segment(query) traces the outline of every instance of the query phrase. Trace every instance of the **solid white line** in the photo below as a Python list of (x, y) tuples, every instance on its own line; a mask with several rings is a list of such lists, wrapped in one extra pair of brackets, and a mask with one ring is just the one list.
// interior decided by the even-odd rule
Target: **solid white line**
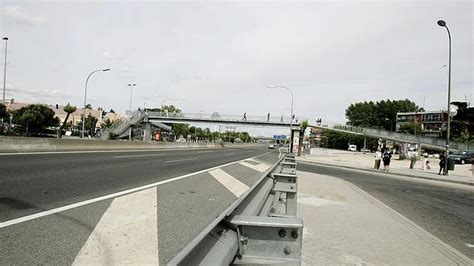
[(45, 211), (2, 222), (0, 224), (0, 228), (2, 228), (13, 225), (21, 223), (53, 214), (65, 211), (76, 208), (93, 203), (113, 198), (146, 189), (172, 182), (192, 176), (230, 165), (238, 163), (242, 161), (261, 156), (268, 154), (269, 153), (265, 153), (256, 156), (236, 161), (213, 167), (195, 172), (172, 178), (162, 181), (122, 191), (99, 197), (68, 205)]
[(224, 156), (236, 155), (235, 154), (237, 153), (228, 153), (224, 154)]
[(157, 203), (157, 189), (155, 187), (146, 190), (116, 198), (112, 202), (99, 221), (76, 257), (72, 265), (155, 265), (158, 261)]
[(113, 156), (113, 158), (126, 158), (141, 157), (158, 156), (162, 156), (167, 154), (140, 154), (138, 155), (127, 155)]
[(197, 153), (201, 154), (199, 153), (205, 153), (214, 152), (210, 150), (205, 150), (207, 151), (199, 151), (195, 153)]
[(188, 158), (184, 159), (179, 159), (175, 160), (165, 161), (165, 163), (169, 163), (180, 162), (185, 161), (196, 160), (199, 158)]
[(208, 172), (211, 175), (224, 186), (237, 197), (239, 197), (249, 189), (249, 187), (237, 179), (227, 173), (221, 169), (216, 169)]
[(18, 152), (0, 153), (0, 156), (15, 155), (36, 155), (61, 154), (71, 154), (94, 153), (113, 153), (142, 152), (150, 152), (173, 151), (183, 151), (196, 150), (223, 149), (219, 147), (213, 148), (206, 148), (204, 147), (200, 148), (184, 147), (182, 148), (163, 148), (149, 149), (135, 150), (137, 149), (131, 150), (104, 150), (82, 151), (56, 151), (34, 152)]

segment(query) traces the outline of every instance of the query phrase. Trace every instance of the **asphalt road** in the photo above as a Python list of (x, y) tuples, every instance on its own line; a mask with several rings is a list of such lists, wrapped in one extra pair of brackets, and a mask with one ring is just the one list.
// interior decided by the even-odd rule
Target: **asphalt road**
[(473, 187), (409, 178), (402, 178), (383, 174), (371, 173), (315, 164), (298, 162), (298, 170), (332, 176), (345, 180), (359, 187), (440, 239), (474, 260), (474, 237), (474, 191)]
[[(139, 228), (148, 235), (157, 234), (157, 243), (143, 243), (144, 247), (158, 250), (160, 264), (165, 264), (172, 258), (231, 203), (238, 198), (205, 170), (219, 165), (221, 170), (249, 186), (258, 180), (263, 173), (234, 162), (252, 157), (247, 163), (264, 164), (269, 167), (278, 160), (278, 151), (268, 150), (266, 146), (248, 148), (237, 148), (116, 152), (103, 152), (55, 153), (0, 155), (0, 222), (15, 221), (0, 230), (0, 265), (28, 265), (35, 264), (70, 265), (75, 261), (92, 236), (108, 234), (109, 230), (102, 229), (104, 224), (109, 227), (111, 222), (133, 216), (114, 216), (114, 220), (107, 219), (122, 205), (113, 204), (118, 198), (109, 198), (66, 209), (57, 213), (31, 218), (34, 213), (45, 213), (49, 210), (75, 203), (82, 204), (88, 200), (171, 179), (174, 181), (153, 188), (155, 192), (149, 193), (146, 199), (155, 202), (143, 210), (155, 212), (153, 216), (148, 212), (147, 219), (152, 219), (155, 215), (157, 220), (155, 225)], [(121, 237), (104, 237), (95, 252), (110, 252), (109, 244)], [(104, 258), (110, 265), (117, 256), (107, 253), (99, 257)], [(193, 174), (183, 179), (172, 179), (186, 174)], [(130, 250), (143, 248), (132, 244)], [(19, 222), (14, 218), (27, 218)], [(144, 205), (134, 205), (136, 209)], [(101, 264), (107, 262), (94, 262)], [(101, 220), (102, 226), (98, 226)]]
[(89, 153), (71, 153), (15, 155), (0, 155), (0, 222), (5, 221), (43, 211), (101, 196), (160, 181), (254, 156), (268, 152), (265, 146), (260, 148), (207, 149), (160, 151), (109, 152)]

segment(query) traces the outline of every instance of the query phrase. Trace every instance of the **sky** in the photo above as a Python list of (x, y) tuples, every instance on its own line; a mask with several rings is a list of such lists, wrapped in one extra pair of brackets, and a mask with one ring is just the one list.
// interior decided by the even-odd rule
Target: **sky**
[[(470, 1), (309, 1), (302, 2), (268, 1), (219, 1), (18, 1), (0, 0), (0, 34), (9, 38), (8, 43), (6, 99), (14, 98), (18, 102), (83, 105), (85, 80), (92, 70), (108, 68), (112, 71), (95, 73), (88, 82), (88, 101), (92, 106), (124, 112), (129, 107), (130, 89), (128, 83), (136, 83), (132, 97), (132, 109), (147, 107), (159, 107), (163, 102), (176, 105), (185, 112), (260, 115), (287, 115), (291, 100), (289, 92), (280, 88), (267, 88), (268, 85), (282, 85), (291, 88), (294, 94), (294, 111), (297, 116), (311, 119), (322, 118), (324, 122), (345, 122), (345, 109), (352, 103), (360, 101), (408, 98), (428, 110), (447, 109), (448, 40), (447, 31), (436, 24), (437, 19), (445, 19), (452, 35), (452, 100), (465, 100), (474, 94), (474, 48), (473, 23), (474, 3)], [(0, 58), (4, 63), (4, 41)]]

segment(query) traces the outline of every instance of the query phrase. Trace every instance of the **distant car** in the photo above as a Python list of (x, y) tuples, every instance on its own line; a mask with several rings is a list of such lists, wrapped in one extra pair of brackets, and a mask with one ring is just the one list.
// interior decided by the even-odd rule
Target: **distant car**
[(355, 145), (350, 145), (349, 144), (348, 151), (356, 152), (357, 150), (357, 146)]
[(451, 158), (453, 158), (456, 164), (460, 164), (473, 163), (474, 152), (472, 151), (465, 151), (461, 152), (450, 155)]
[(270, 143), (268, 146), (269, 149), (274, 149), (275, 148), (275, 144), (274, 143)]

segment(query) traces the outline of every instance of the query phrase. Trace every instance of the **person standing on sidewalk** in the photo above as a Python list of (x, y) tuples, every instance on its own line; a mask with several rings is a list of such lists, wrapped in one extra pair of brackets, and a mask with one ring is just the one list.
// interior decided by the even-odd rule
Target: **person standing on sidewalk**
[(409, 152), (410, 162), (410, 169), (413, 169), (416, 163), (416, 151), (415, 151), (412, 149), (411, 148)]
[(383, 171), (387, 171), (391, 170), (389, 168), (391, 158), (391, 154), (387, 149), (384, 153), (382, 160), (383, 160), (384, 167)]
[(377, 149), (377, 150), (374, 154), (375, 163), (374, 168), (375, 170), (379, 170), (380, 168), (382, 154), (380, 150), (381, 149)]
[(441, 154), (439, 158), (440, 158), (440, 162), (439, 163), (440, 169), (438, 175), (441, 175), (441, 173), (444, 175), (446, 171), (445, 169), (446, 157), (443, 152), (443, 154)]

